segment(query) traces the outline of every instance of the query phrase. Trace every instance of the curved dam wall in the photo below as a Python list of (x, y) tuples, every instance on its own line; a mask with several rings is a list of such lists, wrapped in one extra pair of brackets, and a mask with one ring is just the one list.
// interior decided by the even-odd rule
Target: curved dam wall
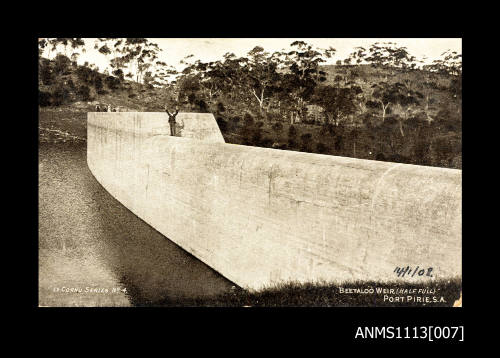
[(397, 277), (395, 267), (432, 268), (433, 278), (461, 277), (461, 170), (419, 166), (226, 144), (211, 114), (178, 113), (183, 122), (182, 137), (169, 137), (168, 118), (165, 113), (88, 113), (88, 165), (97, 180), (116, 198), (137, 215), (167, 237), (238, 285), (250, 289), (257, 289), (284, 281), (312, 282), (320, 280), (340, 282), (356, 280), (390, 280), (419, 281), (433, 279), (424, 275)]

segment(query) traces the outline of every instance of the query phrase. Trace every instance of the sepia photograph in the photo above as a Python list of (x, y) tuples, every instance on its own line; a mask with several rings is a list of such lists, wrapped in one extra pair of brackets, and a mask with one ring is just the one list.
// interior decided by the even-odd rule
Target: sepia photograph
[(38, 38), (38, 307), (344, 307), (462, 307), (462, 38), (187, 38)]

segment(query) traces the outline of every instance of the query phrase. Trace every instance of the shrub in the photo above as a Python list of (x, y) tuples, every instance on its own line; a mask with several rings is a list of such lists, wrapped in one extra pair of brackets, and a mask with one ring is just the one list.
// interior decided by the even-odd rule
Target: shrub
[(428, 125), (427, 116), (425, 112), (421, 111), (408, 118), (405, 122), (405, 126), (410, 129), (413, 130), (417, 130), (421, 128), (429, 126)]
[(282, 115), (280, 113), (276, 112), (268, 112), (267, 115), (267, 120), (270, 121), (282, 121), (283, 119)]
[(209, 112), (208, 106), (206, 102), (202, 99), (199, 99), (195, 101), (195, 104), (198, 108), (201, 113), (205, 113)]
[(452, 165), (451, 163), (452, 168), (461, 169), (462, 169), (462, 155), (456, 155), (452, 160)]
[(196, 100), (196, 95), (193, 93), (189, 93), (188, 97), (187, 97), (189, 105), (190, 104), (194, 104)]
[(117, 69), (113, 71), (112, 70), (112, 74), (119, 78), (120, 81), (123, 81), (124, 79), (124, 74), (122, 70), (121, 69)]
[(86, 67), (80, 67), (76, 70), (76, 74), (78, 78), (78, 79), (86, 84), (91, 84), (92, 82), (92, 71), (90, 68)]
[(219, 127), (222, 132), (226, 132), (227, 130), (228, 124), (229, 123), (222, 118), (223, 117), (218, 117), (216, 120)]
[(301, 150), (308, 151), (310, 151), (310, 144), (312, 137), (311, 133), (304, 133), (306, 134), (301, 135), (302, 145)]
[(375, 121), (373, 114), (366, 112), (360, 116), (361, 120), (361, 121), (365, 127), (366, 128), (372, 128)]
[(257, 120), (264, 120), (265, 118), (263, 113), (259, 112), (257, 112), (256, 115)]
[(262, 133), (261, 127), (255, 125), (254, 118), (247, 112), (244, 117), (243, 124), (240, 130), (240, 134), (241, 134), (245, 143), (249, 145), (258, 144), (260, 141)]
[(102, 80), (100, 76), (96, 76), (93, 81), (94, 87), (98, 92), (102, 90), (104, 86)]
[(334, 135), (335, 133), (335, 126), (331, 123), (325, 122), (322, 126), (320, 130), (320, 134), (323, 135), (327, 133), (331, 134), (329, 135)]
[(385, 161), (386, 159), (386, 155), (385, 157), (384, 153), (377, 153), (376, 158), (375, 156), (375, 160), (381, 161)]
[(253, 125), (255, 121), (254, 120), (253, 116), (249, 113), (247, 111), (244, 116), (244, 124), (245, 126), (249, 126)]
[(257, 144), (261, 142), (262, 134), (262, 132), (260, 128), (255, 128), (252, 133), (251, 140), (248, 144), (252, 145)]
[(281, 122), (276, 122), (272, 125), (272, 128), (275, 132), (280, 133), (283, 128), (283, 126)]
[(271, 138), (265, 137), (261, 139), (260, 142), (257, 142), (260, 146), (265, 147), (271, 148), (273, 144), (273, 142)]
[(322, 154), (326, 153), (328, 148), (327, 148), (325, 144), (321, 142), (318, 142), (316, 148), (317, 153)]
[(337, 151), (341, 151), (343, 148), (343, 137), (340, 135), (336, 135), (334, 141), (334, 149)]
[(413, 148), (413, 156), (415, 163), (415, 164), (422, 165), (426, 165), (430, 164), (428, 159), (429, 155), (430, 144), (427, 137), (423, 136), (419, 137), (417, 137), (417, 139)]
[(400, 154), (394, 154), (390, 156), (389, 155), (388, 161), (399, 163), (403, 163), (410, 164), (411, 162), (410, 158), (407, 157)]
[(452, 131), (459, 132), (461, 129), (461, 118), (459, 114), (455, 112), (448, 109), (444, 109), (439, 111), (436, 115), (435, 119), (434, 126), (443, 131)]
[(453, 152), (453, 148), (448, 137), (437, 137), (432, 144), (433, 152), (435, 160), (437, 165), (442, 165), (443, 162), (447, 162), (449, 159), (453, 158), (454, 153)]
[(75, 90), (76, 88), (76, 87), (72, 79), (70, 79), (67, 81), (67, 85), (71, 90)]
[(64, 103), (69, 97), (69, 91), (61, 85), (60, 85), (53, 91), (52, 96), (52, 103), (54, 106), (58, 106)]
[(51, 105), (52, 97), (51, 93), (47, 92), (40, 91), (39, 94), (39, 105), (42, 107), (50, 106)]
[(108, 76), (105, 78), (105, 82), (108, 88), (114, 91), (114, 90), (118, 89), (121, 83), (121, 81), (116, 77), (112, 76)]
[(89, 87), (85, 85), (81, 85), (78, 90), (77, 93), (83, 101), (87, 101), (90, 100), (90, 89)]
[(217, 105), (217, 111), (220, 112), (225, 112), (226, 109), (225, 108), (224, 104), (222, 102), (218, 102)]
[(311, 133), (306, 133), (301, 135), (301, 140), (304, 142), (308, 142), (310, 141), (312, 137)]
[(65, 72), (67, 72), (68, 66), (70, 65), (71, 61), (69, 58), (61, 54), (58, 54), (55, 59), (55, 64), (54, 69), (56, 73), (61, 74)]
[(230, 118), (229, 126), (230, 130), (234, 131), (235, 130), (237, 129), (241, 120), (241, 118), (237, 116)]
[(45, 63), (41, 66), (40, 71), (41, 79), (43, 84), (46, 85), (51, 85), (53, 82), (54, 76), (49, 64), (47, 63)]

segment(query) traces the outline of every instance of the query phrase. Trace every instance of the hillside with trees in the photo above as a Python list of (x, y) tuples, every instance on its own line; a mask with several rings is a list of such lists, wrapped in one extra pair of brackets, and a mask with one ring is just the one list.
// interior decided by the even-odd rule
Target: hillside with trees
[[(319, 49), (301, 41), (292, 42), (289, 50), (270, 53), (258, 45), (241, 58), (229, 52), (216, 62), (195, 61), (189, 56), (182, 61), (183, 70), (179, 72), (165, 62), (159, 60), (161, 51), (157, 45), (145, 39), (128, 38), (76, 39), (41, 39), (38, 68), (40, 117), (63, 118), (67, 114), (84, 122), (86, 112), (95, 110), (95, 106), (110, 107), (120, 111), (163, 111), (165, 105), (178, 106), (182, 112), (213, 112), (227, 143), (231, 143), (341, 156), (461, 169), (462, 81), (461, 55), (448, 51), (429, 65), (413, 56), (404, 48), (392, 43), (375, 43), (368, 48), (355, 48), (348, 58), (336, 61), (334, 66), (324, 64), (329, 59), (335, 59), (335, 48)], [(90, 63), (78, 64), (78, 57), (85, 49), (86, 41), (94, 41), (94, 48), (109, 59), (109, 67), (102, 70)]]

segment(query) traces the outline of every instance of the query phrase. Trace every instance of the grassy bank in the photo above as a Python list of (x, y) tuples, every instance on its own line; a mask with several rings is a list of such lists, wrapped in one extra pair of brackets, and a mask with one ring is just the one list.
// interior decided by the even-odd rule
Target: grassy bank
[[(406, 306), (421, 307), (451, 307), (455, 301), (459, 298), (462, 287), (461, 279), (435, 281), (430, 283), (421, 283), (411, 284), (399, 282), (393, 282), (381, 283), (373, 281), (355, 282), (340, 284), (307, 284), (289, 283), (272, 287), (256, 292), (252, 292), (239, 288), (235, 288), (230, 292), (212, 298), (184, 299), (173, 300), (167, 299), (150, 304), (153, 306), (186, 306), (209, 307), (369, 307), (373, 306), (398, 307)], [(403, 297), (403, 302), (396, 299), (396, 297)], [(389, 291), (383, 292), (383, 290), (394, 290), (391, 294)]]
[(42, 143), (78, 142), (85, 142), (87, 135), (87, 112), (70, 110), (70, 108), (58, 108), (56, 109), (44, 109), (39, 111), (39, 142)]

